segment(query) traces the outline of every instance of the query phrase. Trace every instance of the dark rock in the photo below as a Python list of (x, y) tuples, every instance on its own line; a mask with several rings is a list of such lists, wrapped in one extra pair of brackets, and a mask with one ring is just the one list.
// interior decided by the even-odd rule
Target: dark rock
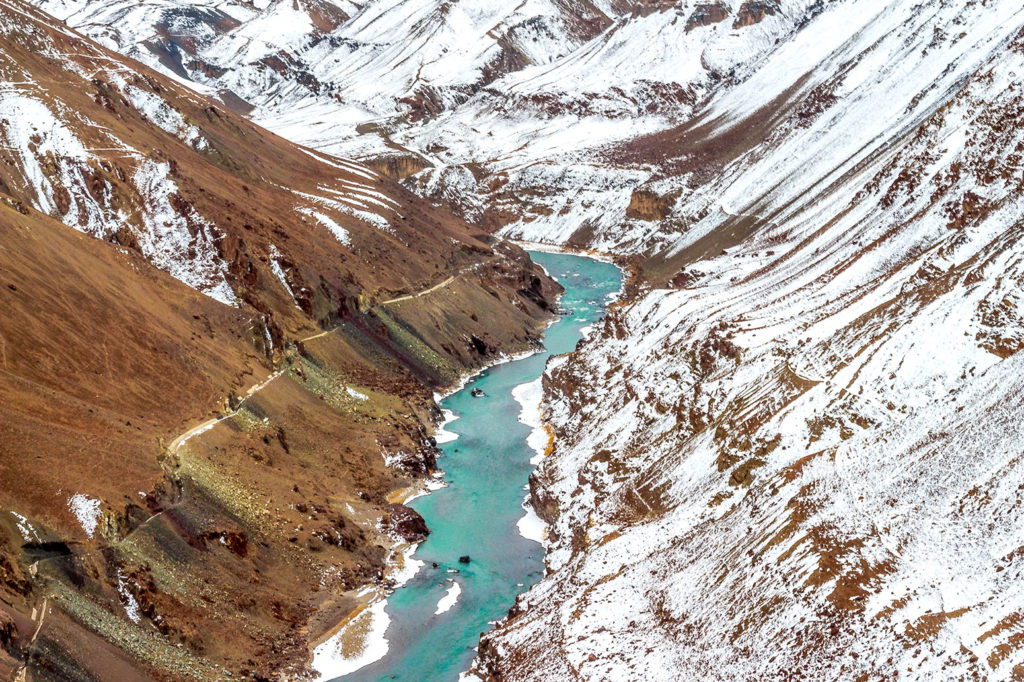
[(13, 644), (18, 634), (16, 624), (12, 616), (3, 610), (0, 610), (0, 646), (6, 648)]
[(685, 31), (689, 32), (695, 28), (702, 26), (706, 26), (724, 21), (730, 13), (730, 8), (720, 2), (706, 3), (696, 5), (686, 24)]
[(469, 564), (471, 560), (469, 555), (463, 555), (459, 557), (459, 562), (463, 564)]
[(476, 353), (483, 356), (488, 354), (489, 348), (485, 341), (474, 334), (470, 336), (471, 347)]
[(780, 10), (774, 0), (769, 0), (765, 1), (759, 1), (745, 2), (741, 4), (733, 25), (733, 29), (749, 26), (759, 23), (767, 16), (775, 16)]
[(429, 531), (423, 518), (414, 510), (402, 504), (394, 503), (387, 506), (383, 522), (384, 526), (391, 529), (408, 542), (419, 542), (428, 536)]

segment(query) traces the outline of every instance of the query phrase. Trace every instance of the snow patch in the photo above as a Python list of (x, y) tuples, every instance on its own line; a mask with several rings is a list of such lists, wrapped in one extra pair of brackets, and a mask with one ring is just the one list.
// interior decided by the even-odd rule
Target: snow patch
[(351, 387), (346, 387), (346, 391), (349, 396), (354, 399), (361, 401), (366, 401), (370, 398), (365, 394)]
[(441, 444), (454, 441), (459, 438), (459, 434), (447, 430), (446, 426), (460, 418), (456, 413), (448, 409), (443, 409), (444, 419), (435, 432), (434, 436), (437, 444)]
[(388, 577), (393, 580), (396, 588), (404, 585), (416, 575), (420, 569), (424, 565), (423, 561), (412, 558), (418, 546), (413, 544), (402, 549), (398, 561), (393, 561), (389, 560), (388, 564), (394, 567)]
[(312, 667), (318, 674), (318, 680), (325, 681), (354, 672), (384, 657), (390, 648), (385, 635), (391, 619), (385, 611), (386, 601), (382, 598), (378, 598), (361, 612), (349, 621), (340, 631), (314, 649)]
[(536, 513), (527, 499), (523, 506), (526, 512), (524, 516), (517, 522), (517, 528), (521, 536), (527, 539), (532, 540), (540, 544), (544, 544), (547, 533), (547, 525)]
[(297, 210), (303, 214), (313, 218), (332, 233), (339, 242), (347, 246), (352, 246), (350, 235), (348, 231), (331, 218), (316, 210), (309, 208), (301, 208)]
[[(170, 177), (169, 163), (162, 163), (146, 159), (136, 170), (133, 178), (141, 197), (144, 210), (139, 212), (145, 228), (138, 233), (138, 241), (143, 254), (155, 265), (189, 286), (227, 305), (235, 305), (236, 298), (227, 280), (227, 265), (220, 258), (215, 245), (215, 228), (191, 207), (176, 201), (178, 187)], [(195, 231), (195, 237), (190, 230), (190, 225)]]
[(458, 582), (453, 581), (447, 592), (439, 601), (435, 611), (435, 615), (440, 615), (450, 610), (456, 604), (461, 593), (461, 588)]
[[(269, 251), (269, 260), (271, 269), (283, 287), (288, 293), (291, 298), (295, 301), (295, 295), (287, 279), (286, 273), (280, 263), (281, 255), (276, 246), (271, 243)], [(296, 307), (299, 307), (296, 302)]]
[(198, 127), (187, 122), (182, 114), (157, 94), (142, 89), (126, 83), (116, 74), (110, 74), (111, 80), (120, 85), (122, 91), (131, 104), (149, 120), (166, 132), (198, 150), (206, 149), (209, 145), (208, 141), (202, 136)]
[(128, 583), (119, 569), (118, 572), (118, 591), (121, 598), (121, 602), (130, 620), (135, 623), (141, 623), (141, 612), (139, 603), (135, 597), (128, 588)]
[(92, 538), (101, 516), (100, 505), (100, 500), (92, 498), (80, 493), (70, 496), (68, 503), (68, 508), (76, 517), (89, 538)]
[(14, 511), (9, 512), (15, 517), (17, 526), (23, 537), (26, 542), (41, 542), (41, 539), (38, 533), (26, 517)]
[(538, 464), (545, 453), (549, 440), (549, 434), (545, 428), (541, 409), (543, 398), (542, 377), (535, 380), (519, 385), (512, 390), (512, 395), (522, 408), (519, 418), (520, 422), (532, 428), (531, 432), (527, 438), (527, 444), (537, 455), (530, 460), (533, 465)]

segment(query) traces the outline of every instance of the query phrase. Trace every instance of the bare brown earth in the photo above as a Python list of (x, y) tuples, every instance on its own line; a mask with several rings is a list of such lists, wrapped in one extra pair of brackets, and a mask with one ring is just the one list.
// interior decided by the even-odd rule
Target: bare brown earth
[[(0, 676), (39, 680), (294, 678), (308, 674), (309, 645), (353, 607), (352, 589), (383, 582), (385, 562), (399, 536), (378, 527), (391, 492), (412, 485), (436, 466), (428, 428), (436, 414), (431, 392), (488, 361), (534, 344), (557, 287), (517, 248), (496, 242), (388, 180), (318, 158), (140, 66), (64, 32), (24, 5), (24, 32), (0, 38), (0, 68), (6, 78), (33, 79), (38, 97), (51, 97), (92, 124), (75, 128), (97, 150), (109, 147), (109, 135), (170, 165), (182, 214), (199, 215), (213, 227), (239, 307), (224, 306), (151, 266), (137, 248), (144, 200), (130, 182), (133, 159), (99, 150), (85, 168), (105, 206), (130, 217), (83, 234), (62, 223), (68, 207), (44, 216), (15, 158), (0, 166)], [(296, 193), (359, 182), (396, 203), (387, 232), (338, 211), (330, 215), (351, 234), (350, 247), (295, 210)], [(104, 74), (110, 68), (173, 105), (210, 143), (202, 152), (164, 132), (128, 103)], [(71, 512), (68, 499), (79, 494), (100, 502), (100, 523), (90, 535)], [(278, 248), (295, 300), (270, 270), (270, 244)], [(190, 429), (220, 416), (215, 426), (185, 438)], [(83, 199), (67, 187), (67, 205)]]

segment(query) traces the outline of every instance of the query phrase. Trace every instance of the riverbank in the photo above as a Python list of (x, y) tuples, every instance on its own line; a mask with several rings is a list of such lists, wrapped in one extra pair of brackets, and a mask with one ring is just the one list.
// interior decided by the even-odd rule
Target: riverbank
[(591, 249), (575, 249), (556, 244), (519, 240), (507, 240), (511, 243), (526, 251), (533, 253), (545, 253), (576, 256), (590, 259), (609, 264), (618, 265), (620, 258), (610, 253)]
[(383, 608), (374, 605), (372, 626), (351, 627), (375, 639), (361, 650), (378, 655), (378, 660), (363, 666), (369, 655), (349, 658), (360, 665), (345, 679), (455, 679), (470, 666), (478, 636), (506, 614), (518, 595), (543, 575), (543, 526), (523, 508), (529, 474), (550, 443), (539, 416), (539, 380), (551, 356), (572, 351), (588, 326), (603, 316), (607, 302), (619, 290), (622, 278), (617, 268), (595, 259), (563, 254), (537, 253), (534, 258), (567, 288), (561, 304), (573, 314), (560, 317), (547, 329), (543, 350), (507, 360), (466, 379), (463, 386), (440, 401), (445, 416), (435, 433), (447, 486), (406, 501), (425, 518), (433, 533), (415, 549), (412, 559), (424, 564), (403, 586), (389, 595)]
[[(385, 634), (392, 620), (385, 610), (386, 599), (395, 591), (405, 586), (423, 566), (423, 562), (413, 558), (419, 543), (411, 543), (398, 540), (389, 552), (382, 584), (363, 588), (348, 596), (356, 605), (335, 625), (311, 642), (313, 657), (312, 667), (317, 674), (317, 681), (333, 680), (361, 669), (383, 658), (390, 649)], [(544, 351), (543, 344), (534, 348), (515, 353), (501, 354), (480, 369), (465, 374), (452, 386), (434, 394), (434, 401), (438, 406), (448, 397), (461, 391), (482, 374), (495, 367), (528, 358)], [(440, 467), (431, 477), (419, 479), (411, 486), (394, 491), (388, 497), (388, 503), (407, 504), (446, 486), (445, 473)], [(460, 436), (445, 427), (460, 418), (451, 409), (442, 409), (443, 420), (435, 426), (434, 441), (439, 446), (455, 441)], [(457, 588), (450, 590), (449, 602), (441, 612), (449, 610), (456, 602), (459, 593)], [(560, 320), (554, 314), (539, 330), (543, 333)]]

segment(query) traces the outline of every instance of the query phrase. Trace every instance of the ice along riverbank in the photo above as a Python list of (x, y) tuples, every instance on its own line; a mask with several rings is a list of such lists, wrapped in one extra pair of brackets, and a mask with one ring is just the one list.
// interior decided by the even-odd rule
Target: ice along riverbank
[[(449, 485), (408, 503), (424, 517), (432, 533), (415, 551), (414, 559), (423, 564), (415, 576), (391, 595), (378, 618), (387, 625), (377, 649), (388, 653), (338, 680), (455, 680), (470, 666), (479, 635), (507, 613), (517, 596), (540, 578), (543, 572), (543, 546), (538, 542), (543, 527), (533, 513), (523, 509), (527, 480), (547, 439), (538, 429), (539, 381), (549, 357), (572, 351), (588, 326), (599, 320), (621, 285), (622, 274), (614, 265), (581, 256), (533, 251), (530, 255), (567, 289), (560, 306), (569, 313), (547, 328), (542, 352), (488, 368), (440, 404), (451, 415), (444, 427), (439, 461)], [(469, 555), (469, 564), (458, 560)]]

